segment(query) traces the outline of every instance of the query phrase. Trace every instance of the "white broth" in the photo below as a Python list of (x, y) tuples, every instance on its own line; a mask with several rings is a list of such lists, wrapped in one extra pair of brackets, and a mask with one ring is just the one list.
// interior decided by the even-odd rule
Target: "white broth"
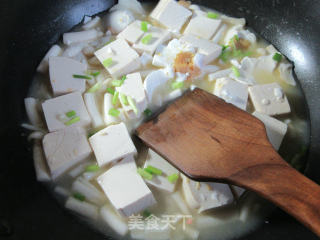
[(199, 183), (187, 178), (133, 136), (134, 129), (159, 108), (178, 97), (188, 89), (200, 88), (218, 96), (261, 119), (266, 126), (270, 142), (286, 160), (299, 170), (303, 170), (305, 153), (309, 142), (309, 126), (303, 93), (292, 76), (292, 64), (278, 51), (245, 27), (245, 20), (232, 18), (214, 10), (191, 4), (185, 1), (161, 0), (157, 6), (150, 4), (142, 5), (135, 0), (123, 0), (109, 11), (95, 17), (86, 17), (82, 23), (70, 32), (63, 35), (63, 40), (52, 47), (41, 62), (25, 102), (29, 122), (21, 125), (31, 131), (29, 138), (34, 144), (34, 162), (38, 180), (46, 184), (60, 203), (80, 219), (107, 236), (122, 239), (218, 239), (225, 240), (239, 237), (252, 231), (262, 224), (274, 207), (253, 193), (237, 187), (218, 183)]

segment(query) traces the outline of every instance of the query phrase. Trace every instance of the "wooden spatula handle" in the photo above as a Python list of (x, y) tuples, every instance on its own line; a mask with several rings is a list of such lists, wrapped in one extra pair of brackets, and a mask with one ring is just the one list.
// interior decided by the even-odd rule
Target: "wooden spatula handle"
[(315, 183), (294, 169), (282, 160), (280, 156), (275, 151), (274, 158), (278, 158), (282, 161), (271, 161), (270, 164), (263, 164), (254, 166), (232, 175), (229, 179), (233, 182), (246, 188), (253, 190), (265, 198), (271, 201), (290, 214), (319, 236), (320, 236), (320, 186)]

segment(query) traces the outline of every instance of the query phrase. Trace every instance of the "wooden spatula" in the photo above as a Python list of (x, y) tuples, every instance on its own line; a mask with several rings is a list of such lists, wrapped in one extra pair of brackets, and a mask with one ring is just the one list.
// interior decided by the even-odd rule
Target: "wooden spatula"
[(136, 134), (149, 146), (190, 178), (199, 181), (212, 181), (225, 182), (249, 189), (268, 199), (293, 216), (313, 231), (320, 237), (320, 187), (315, 183), (298, 172), (281, 158), (268, 141), (264, 124), (259, 120), (246, 112), (239, 109), (217, 97), (202, 90), (197, 89), (187, 93), (179, 99), (169, 105), (166, 110), (153, 119), (143, 124), (137, 129)]

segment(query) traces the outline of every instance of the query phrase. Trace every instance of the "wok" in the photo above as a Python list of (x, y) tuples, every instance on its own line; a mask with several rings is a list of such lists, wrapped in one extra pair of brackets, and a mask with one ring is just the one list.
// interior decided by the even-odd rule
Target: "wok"
[[(32, 156), (30, 145), (23, 136), (25, 132), (19, 127), (20, 123), (26, 120), (23, 99), (26, 95), (33, 75), (38, 64), (50, 46), (58, 40), (63, 32), (70, 30), (74, 25), (80, 22), (84, 15), (94, 15), (109, 8), (115, 2), (111, 0), (65, 0), (61, 1), (51, 0), (1, 0), (0, 5), (1, 27), (0, 48), (0, 108), (1, 112), (0, 125), (1, 161), (0, 168), (0, 239), (78, 239), (105, 239), (102, 235), (93, 231), (76, 220), (59, 206), (44, 187), (36, 181), (33, 166)], [(262, 0), (258, 1), (252, 0), (194, 0), (193, 2), (214, 8), (227, 14), (237, 17), (246, 17), (249, 26), (264, 38), (273, 44), (295, 64), (295, 72), (303, 90), (307, 101), (305, 111), (309, 112), (311, 127), (311, 142), (305, 170), (305, 174), (316, 182), (320, 183), (320, 96), (320, 55), (319, 51), (320, 43), (320, 0)], [(278, 240), (283, 239), (318, 239), (314, 234), (280, 210), (276, 210), (261, 227), (240, 239)]]

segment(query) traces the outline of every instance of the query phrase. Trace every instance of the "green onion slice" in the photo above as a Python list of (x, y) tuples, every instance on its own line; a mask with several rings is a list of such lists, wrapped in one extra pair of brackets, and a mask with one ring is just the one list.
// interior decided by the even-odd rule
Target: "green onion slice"
[(127, 96), (121, 93), (120, 94), (120, 99), (122, 103), (123, 104), (127, 106), (129, 105), (127, 98)]
[(113, 62), (112, 58), (108, 58), (103, 61), (103, 66), (106, 67), (112, 66), (111, 65)]
[(108, 113), (110, 115), (115, 117), (119, 116), (120, 112), (119, 110), (112, 108), (111, 108)]
[(92, 78), (90, 76), (82, 75), (74, 74), (73, 77), (76, 78), (82, 79), (86, 79), (90, 80)]
[(148, 43), (150, 42), (152, 38), (152, 34), (147, 34), (149, 35), (144, 36), (141, 40), (142, 43), (146, 45), (146, 44), (150, 44)]
[(117, 91), (116, 91), (113, 96), (112, 100), (112, 104), (115, 105), (118, 103), (119, 92)]
[(152, 111), (151, 110), (147, 108), (146, 110), (145, 108), (144, 114), (148, 117), (152, 115)]
[(80, 117), (78, 116), (75, 117), (66, 122), (65, 123), (66, 126), (69, 126), (76, 123), (80, 121)]
[(153, 177), (152, 174), (151, 174), (143, 169), (142, 168), (138, 168), (137, 171), (139, 175), (143, 178), (148, 180), (152, 180)]
[(144, 169), (144, 170), (152, 174), (158, 175), (162, 175), (162, 170), (159, 169), (153, 166), (149, 165)]
[(175, 173), (171, 175), (167, 177), (167, 178), (170, 183), (174, 183), (178, 180), (179, 176), (177, 173)]
[(127, 96), (127, 99), (129, 104), (133, 110), (136, 115), (138, 114), (138, 110), (134, 101), (130, 96)]
[(234, 66), (232, 66), (232, 70), (234, 74), (236, 77), (240, 77), (240, 72), (238, 68)]
[(66, 113), (67, 118), (68, 117), (71, 118), (75, 116), (76, 116), (76, 112), (73, 110)]
[(208, 18), (214, 19), (218, 18), (219, 15), (216, 13), (212, 12), (208, 12), (207, 15)]
[(148, 25), (149, 23), (145, 21), (142, 21), (141, 24), (141, 29), (143, 32), (147, 32), (148, 30)]
[(175, 90), (175, 89), (179, 89), (183, 87), (184, 85), (184, 83), (182, 82), (175, 82), (177, 81), (173, 82), (172, 81), (171, 88)]
[(275, 53), (273, 57), (273, 61), (274, 60), (278, 62), (281, 62), (282, 58), (282, 55), (279, 53)]
[(89, 73), (90, 75), (95, 77), (99, 76), (101, 72), (99, 71), (95, 71), (97, 72), (91, 72)]
[(121, 80), (113, 80), (111, 83), (112, 86), (115, 87), (120, 87), (123, 83), (123, 81)]
[(143, 217), (147, 218), (148, 217), (152, 215), (152, 214), (149, 210), (145, 210), (144, 212), (143, 210), (143, 214), (142, 212)]
[(86, 172), (95, 172), (99, 170), (101, 168), (97, 165), (88, 165), (86, 168)]
[(85, 201), (85, 196), (80, 193), (74, 193), (73, 196), (74, 198), (80, 201)]
[(106, 90), (108, 91), (106, 92), (108, 92), (113, 95), (114, 95), (115, 91), (113, 88), (108, 87)]

